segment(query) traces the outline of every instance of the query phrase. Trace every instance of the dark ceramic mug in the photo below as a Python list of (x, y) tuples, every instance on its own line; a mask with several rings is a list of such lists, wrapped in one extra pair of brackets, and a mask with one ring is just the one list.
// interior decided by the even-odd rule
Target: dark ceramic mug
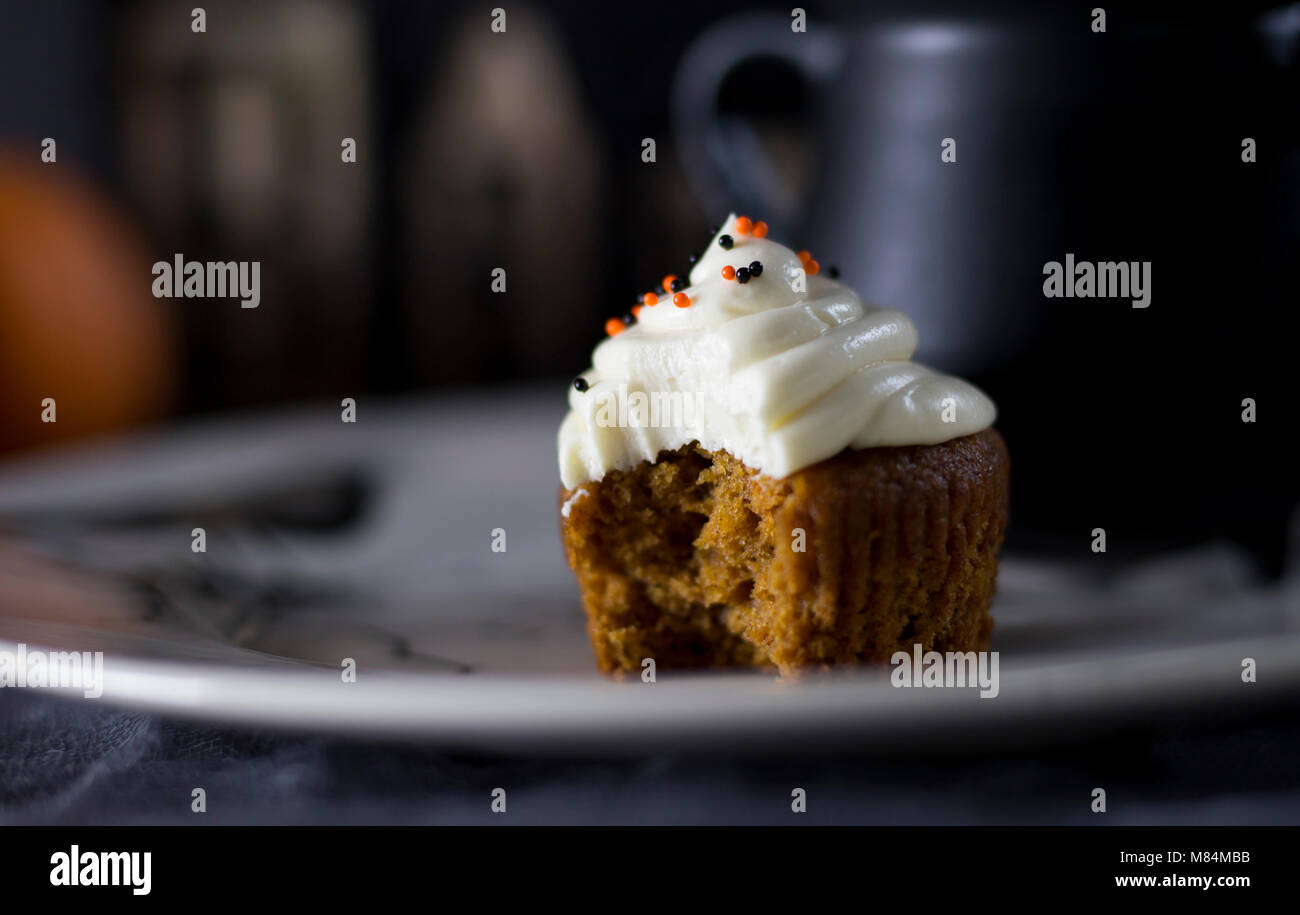
[[(793, 32), (789, 15), (757, 14), (731, 19), (709, 30), (689, 49), (680, 67), (674, 95), (678, 148), (694, 190), (714, 217), (733, 207), (767, 218), (781, 239), (793, 233), (824, 262), (837, 262), (848, 281), (872, 300), (906, 309), (919, 324), (923, 356), (958, 371), (988, 370), (1011, 356), (1040, 330), (1042, 266), (1073, 246), (1102, 258), (1127, 244), (1150, 252), (1181, 235), (1185, 216), (1163, 198), (1185, 195), (1208, 165), (1237, 165), (1240, 137), (1266, 130), (1247, 110), (1266, 111), (1277, 97), (1291, 100), (1300, 6), (1234, 26), (1159, 23), (1137, 24), (1113, 16), (1106, 32), (1094, 32), (1088, 10), (1050, 18), (875, 21), (841, 24), (810, 20), (804, 33)], [(781, 60), (801, 73), (808, 87), (812, 176), (800, 193), (787, 188), (744, 117), (728, 116), (718, 108), (719, 89), (743, 64), (766, 58)], [(940, 161), (945, 138), (955, 144), (956, 162)], [(1163, 212), (1132, 213), (1146, 199)]]

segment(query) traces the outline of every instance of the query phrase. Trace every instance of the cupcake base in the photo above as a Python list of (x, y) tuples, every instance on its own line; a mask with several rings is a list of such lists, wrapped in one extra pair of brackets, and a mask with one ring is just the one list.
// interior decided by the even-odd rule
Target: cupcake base
[(1001, 435), (992, 429), (936, 445), (850, 450), (779, 480), (762, 475), (725, 452), (709, 452), (693, 444), (560, 494), (562, 536), (568, 561), (577, 576), (598, 667), (604, 672), (641, 671), (643, 659), (653, 658), (658, 668), (751, 666), (775, 667), (788, 677), (806, 669), (886, 661), (898, 650), (970, 651), (986, 649), (992, 627), (989, 610), (1007, 517), (1009, 461)]

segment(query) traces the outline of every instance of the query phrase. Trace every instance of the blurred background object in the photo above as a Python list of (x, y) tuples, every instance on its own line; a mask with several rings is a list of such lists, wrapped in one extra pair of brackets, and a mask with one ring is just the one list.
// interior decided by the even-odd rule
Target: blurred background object
[[(510, 8), (506, 33), (490, 32), (481, 16), (465, 17), (451, 30), (445, 53), (434, 63), (424, 101), (420, 104), (407, 157), (400, 170), (407, 288), (402, 295), (411, 373), (418, 382), (497, 381), (521, 367), (544, 365), (563, 354), (576, 365), (584, 358), (585, 338), (574, 329), (590, 325), (589, 315), (600, 308), (600, 289), (589, 273), (603, 256), (602, 161), (597, 132), (580, 98), (576, 74), (562, 53), (558, 38), (539, 15), (523, 5)], [(491, 284), (496, 269), (503, 270), (502, 287)]]
[(150, 262), (134, 232), (110, 202), (69, 165), (41, 165), (35, 155), (0, 154), (0, 393), (0, 452), (98, 433), (157, 417), (173, 398), (174, 339), (172, 313), (150, 295)]
[[(369, 50), (364, 16), (356, 5), (312, 0), (235, 0), (209, 6), (206, 33), (192, 32), (190, 11), (163, 0), (126, 6), (120, 22), (115, 107), (124, 184), (155, 241), (157, 259), (168, 260), (178, 251), (191, 260), (261, 261), (262, 306), (246, 312), (228, 302), (171, 302), (186, 324), (187, 407), (215, 408), (365, 389), (373, 298), (372, 189), (376, 155), (370, 124)], [(355, 162), (343, 162), (344, 138), (355, 141)]]
[[(733, 207), (770, 220), (775, 238), (813, 248), (871, 300), (908, 311), (921, 328), (921, 359), (970, 376), (996, 399), (1016, 467), (1011, 545), (1020, 550), (1075, 550), (1100, 525), (1121, 556), (1227, 538), (1247, 545), (1264, 571), (1280, 570), (1286, 518), (1300, 496), (1285, 414), (1294, 384), (1288, 373), (1295, 318), (1293, 267), (1300, 242), (1300, 145), (1295, 117), (1300, 7), (1248, 1), (1205, 21), (1142, 3), (1111, 11), (1104, 34), (1091, 31), (1091, 10), (1016, 3), (825, 3), (806, 7), (807, 32), (792, 32), (789, 6), (724, 0), (671, 16), (655, 3), (606, 9), (570, 0), (508, 4), (505, 32), (492, 31), (494, 4), (403, 0), (236, 0), (206, 4), (206, 31), (192, 31), (192, 6), (145, 0), (108, 5), (61, 0), (40, 4), (7, 3), (0, 43), (0, 138), (37, 177), (10, 182), (25, 198), (76, 169), (93, 175), (100, 197), (122, 201), (110, 239), (143, 238), (139, 273), (105, 245), (103, 278), (60, 268), (64, 305), (49, 304), (18, 265), (0, 276), (9, 321), (85, 313), (73, 329), (103, 345), (58, 350), (7, 329), (0, 342), (6, 398), (0, 449), (33, 442), (31, 400), (74, 365), (90, 393), (59, 401), (59, 433), (90, 434), (153, 416), (169, 395), (178, 417), (260, 404), (533, 380), (556, 391), (586, 365), (603, 323), (666, 273), (682, 273), (712, 224)], [(1125, 301), (1044, 299), (1041, 266), (1069, 251), (1082, 259), (1152, 260), (1152, 307), (1134, 311)], [(262, 262), (260, 308), (215, 299), (147, 301), (150, 262), (174, 257)], [(14, 211), (2, 263), (70, 264), (93, 241), (69, 230), (39, 249), (37, 228), (59, 212), (31, 197), (40, 217)], [(58, 139), (58, 163), (39, 163), (42, 138)], [(957, 164), (939, 162), (940, 141), (957, 140)], [(1241, 400), (1256, 399), (1260, 421), (1241, 423)], [(1257, 140), (1258, 162), (1241, 162), (1241, 139)], [(356, 162), (339, 155), (344, 138), (356, 140)], [(655, 162), (641, 160), (643, 140), (656, 140)], [(80, 233), (94, 233), (91, 221), (67, 214)], [(495, 268), (505, 270), (505, 292), (492, 291)]]

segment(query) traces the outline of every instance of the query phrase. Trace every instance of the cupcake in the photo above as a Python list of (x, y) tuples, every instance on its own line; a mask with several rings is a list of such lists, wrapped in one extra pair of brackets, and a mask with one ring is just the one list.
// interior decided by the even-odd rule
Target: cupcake
[(970, 651), (988, 647), (998, 554), (1007, 520), (1009, 462), (991, 400), (973, 385), (910, 361), (918, 340), (913, 323), (899, 310), (865, 304), (853, 291), (826, 274), (805, 250), (797, 253), (768, 238), (766, 224), (731, 216), (686, 277), (669, 276), (624, 319), (611, 319), (589, 369), (575, 378), (558, 438), (560, 525), (567, 559), (577, 578), (597, 664), (603, 672), (640, 671), (648, 658), (659, 667), (773, 667), (788, 677), (810, 668), (885, 662), (898, 650)]

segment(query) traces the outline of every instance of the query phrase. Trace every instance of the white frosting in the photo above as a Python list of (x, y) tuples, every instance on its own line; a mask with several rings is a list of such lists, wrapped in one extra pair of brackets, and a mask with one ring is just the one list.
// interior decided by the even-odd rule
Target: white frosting
[[(735, 239), (729, 251), (714, 238), (690, 274), (690, 307), (678, 309), (667, 296), (641, 310), (636, 324), (596, 346), (585, 392), (570, 388), (568, 413), (557, 435), (562, 484), (569, 489), (695, 441), (708, 450), (725, 450), (756, 470), (778, 479), (850, 448), (938, 443), (986, 429), (996, 418), (995, 404), (976, 386), (910, 361), (917, 344), (916, 328), (901, 311), (864, 304), (851, 289), (821, 274), (805, 277), (806, 292), (794, 291), (803, 266), (795, 252), (767, 238), (738, 235), (733, 214), (718, 232)], [(724, 265), (745, 266), (756, 260), (763, 264), (762, 275), (744, 284), (720, 276)], [(678, 395), (679, 410), (664, 397), (655, 417), (644, 401), (651, 395)]]

